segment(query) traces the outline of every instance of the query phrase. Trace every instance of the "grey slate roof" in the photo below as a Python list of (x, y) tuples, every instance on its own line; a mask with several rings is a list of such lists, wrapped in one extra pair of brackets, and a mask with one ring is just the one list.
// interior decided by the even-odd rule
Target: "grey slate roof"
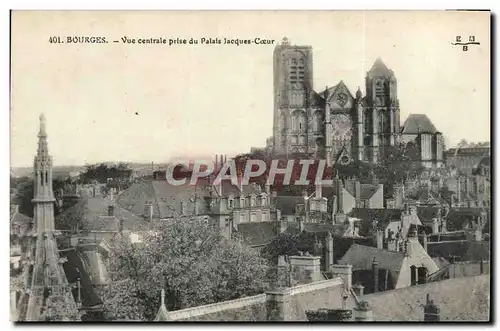
[(437, 132), (436, 128), (429, 118), (424, 114), (410, 114), (404, 123), (402, 131), (403, 134), (410, 134), (429, 133), (433, 134)]

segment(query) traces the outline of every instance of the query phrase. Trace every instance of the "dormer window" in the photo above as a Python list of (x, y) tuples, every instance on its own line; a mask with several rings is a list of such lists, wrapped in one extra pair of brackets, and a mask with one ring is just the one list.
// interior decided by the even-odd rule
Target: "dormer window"
[(261, 206), (266, 206), (267, 204), (267, 194), (263, 193), (262, 195), (261, 193)]
[(250, 198), (250, 205), (251, 207), (255, 207), (256, 203), (256, 199), (254, 195), (253, 194)]
[(234, 199), (233, 197), (229, 197), (228, 200), (228, 208), (233, 208)]

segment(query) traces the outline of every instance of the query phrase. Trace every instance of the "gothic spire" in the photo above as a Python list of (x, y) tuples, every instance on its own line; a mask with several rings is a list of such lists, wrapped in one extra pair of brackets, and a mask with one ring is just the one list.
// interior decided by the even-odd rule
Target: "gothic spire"
[(39, 131), (38, 136), (39, 140), (38, 143), (38, 147), (37, 158), (41, 160), (46, 159), (48, 159), (49, 156), (48, 151), (47, 136), (46, 129), (46, 123), (44, 114), (42, 113), (39, 117)]

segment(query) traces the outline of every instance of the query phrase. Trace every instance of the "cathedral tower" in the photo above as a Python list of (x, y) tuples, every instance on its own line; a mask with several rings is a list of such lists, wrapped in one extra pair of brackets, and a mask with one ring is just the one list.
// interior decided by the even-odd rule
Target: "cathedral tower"
[(366, 82), (367, 106), (365, 110), (365, 145), (371, 146), (371, 158), (373, 162), (378, 162), (380, 152), (384, 150), (384, 147), (396, 145), (397, 134), (400, 130), (399, 125), (399, 102), (397, 98), (397, 81), (393, 71), (387, 68), (380, 58), (378, 58), (366, 76)]
[(44, 116), (43, 113), (40, 117), (40, 127), (38, 137), (38, 152), (34, 159), (34, 197), (32, 201), (34, 208), (34, 222), (31, 241), (28, 249), (24, 272), (26, 290), (28, 297), (27, 310), (22, 313), (27, 321), (38, 321), (43, 319), (44, 313), (50, 306), (51, 298), (56, 298), (59, 302), (63, 301), (69, 312), (73, 309), (77, 317), (77, 307), (71, 294), (67, 280), (62, 267), (65, 260), (60, 258), (57, 247), (54, 217), (54, 196), (52, 186), (52, 159), (48, 152), (47, 136)]
[(277, 154), (283, 154), (287, 155), (291, 153), (298, 152), (303, 153), (308, 152), (308, 121), (311, 103), (311, 98), (313, 82), (313, 69), (312, 46), (303, 46), (291, 45), (286, 37), (276, 46), (273, 57), (274, 77), (274, 123), (273, 127), (274, 145), (274, 152)]

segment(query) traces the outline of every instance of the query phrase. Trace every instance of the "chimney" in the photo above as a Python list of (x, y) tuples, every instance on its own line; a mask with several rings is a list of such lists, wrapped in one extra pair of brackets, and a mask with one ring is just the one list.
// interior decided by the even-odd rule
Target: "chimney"
[(315, 196), (315, 198), (319, 200), (320, 199), (322, 198), (322, 187), (321, 183), (320, 183), (316, 185)]
[(333, 238), (330, 232), (327, 233), (326, 242), (326, 254), (325, 263), (326, 263), (325, 267), (325, 271), (328, 272), (329, 272), (331, 267), (334, 263), (333, 246)]
[(434, 234), (438, 234), (439, 232), (439, 222), (437, 218), (433, 218), (432, 221), (432, 233)]
[(298, 219), (299, 227), (299, 231), (300, 233), (304, 231), (305, 227), (305, 222), (302, 216), (299, 216)]
[(113, 217), (111, 216), (115, 216), (114, 207), (114, 205), (109, 205), (108, 208), (108, 216)]
[(383, 249), (383, 244), (384, 240), (383, 231), (379, 229), (377, 229), (376, 232), (376, 244), (378, 249)]
[(214, 170), (217, 171), (218, 171), (219, 167), (218, 160), (218, 154), (215, 155), (215, 159)]
[(378, 262), (376, 258), (374, 257), (372, 264), (372, 272), (374, 280), (374, 282), (373, 293), (378, 292), (379, 280), (379, 273)]
[(426, 304), (424, 307), (424, 321), (429, 322), (436, 322), (440, 321), (440, 309), (434, 304), (433, 300), (430, 299), (430, 294), (427, 294), (426, 300), (427, 300)]
[(364, 295), (364, 286), (358, 283), (356, 283), (356, 284), (352, 286), (352, 288), (354, 292), (357, 297), (360, 297)]
[(344, 282), (345, 286), (345, 290), (350, 291), (350, 290), (352, 286), (352, 265), (347, 265), (335, 264), (331, 266), (331, 271), (334, 277), (341, 277)]
[(148, 221), (152, 221), (153, 217), (153, 203), (148, 201), (145, 206), (145, 216)]
[(318, 281), (322, 279), (321, 271), (320, 256), (314, 256), (306, 254), (308, 255), (298, 256), (290, 256), (290, 263), (293, 277), (295, 281), (300, 284), (305, 284), (314, 282)]
[(280, 219), (282, 220), (278, 220), (279, 228), (279, 230), (278, 235), (286, 231), (287, 229), (287, 223), (286, 219)]
[(387, 249), (390, 251), (397, 251), (397, 243), (395, 239), (389, 239), (388, 242)]
[(220, 165), (218, 166), (222, 167), (224, 163), (223, 155), (221, 153), (220, 158)]
[(338, 206), (338, 211), (339, 213), (343, 213), (343, 207), (344, 209), (343, 202), (343, 183), (341, 179), (338, 179), (337, 182), (337, 188)]
[(359, 181), (360, 180), (356, 180), (354, 184), (355, 184), (355, 198), (357, 202), (360, 198), (361, 189), (361, 185)]
[(360, 322), (369, 322), (373, 321), (373, 312), (371, 307), (367, 301), (360, 301), (353, 310), (354, 318), (355, 321)]

